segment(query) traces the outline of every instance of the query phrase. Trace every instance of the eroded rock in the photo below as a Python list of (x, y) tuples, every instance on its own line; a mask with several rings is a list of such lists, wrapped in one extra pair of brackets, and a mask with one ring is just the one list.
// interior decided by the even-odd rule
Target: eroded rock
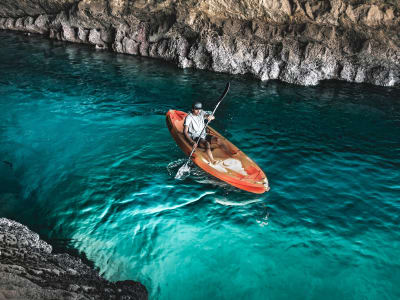
[(147, 299), (148, 295), (145, 287), (138, 282), (129, 280), (112, 283), (99, 276), (97, 272), (86, 265), (79, 259), (66, 254), (52, 254), (52, 247), (40, 239), (38, 235), (19, 223), (0, 217), (0, 299), (26, 299), (35, 300), (60, 299)]
[(159, 58), (174, 62), (181, 68), (191, 67), (235, 74), (251, 74), (262, 80), (277, 79), (292, 83), (310, 85), (318, 84), (321, 80), (336, 79), (354, 82), (365, 82), (386, 86), (400, 85), (400, 37), (398, 33), (400, 26), (400, 3), (383, 1), (307, 0), (270, 0), (264, 1), (248, 0), (244, 1), (222, 0), (133, 1), (119, 0), (84, 1), (72, 0), (42, 0), (40, 6), (34, 5), (34, 0), (28, 0), (11, 5), (12, 0), (3, 0), (0, 6), (0, 28), (45, 34), (52, 38), (66, 41), (92, 44), (97, 49), (109, 49), (121, 53)]

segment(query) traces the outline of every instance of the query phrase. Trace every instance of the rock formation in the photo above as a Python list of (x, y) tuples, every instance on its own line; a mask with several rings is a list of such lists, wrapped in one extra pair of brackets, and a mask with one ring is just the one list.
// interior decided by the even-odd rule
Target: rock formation
[(54, 39), (80, 43), (89, 43), (100, 49), (108, 49), (118, 52), (164, 59), (175, 63), (182, 68), (192, 67), (236, 74), (251, 74), (262, 80), (278, 79), (286, 82), (307, 85), (316, 85), (320, 80), (335, 79), (353, 82), (364, 82), (385, 86), (400, 85), (400, 2), (395, 0), (216, 0), (28, 0), (3, 0), (0, 4), (0, 28), (45, 34)]
[(66, 254), (52, 254), (52, 247), (44, 241), (40, 240), (38, 235), (19, 223), (0, 217), (0, 299), (27, 299), (31, 300), (62, 299), (143, 299), (147, 299), (147, 292), (145, 287), (139, 283), (130, 280), (111, 283), (99, 276), (98, 273), (78, 259)]

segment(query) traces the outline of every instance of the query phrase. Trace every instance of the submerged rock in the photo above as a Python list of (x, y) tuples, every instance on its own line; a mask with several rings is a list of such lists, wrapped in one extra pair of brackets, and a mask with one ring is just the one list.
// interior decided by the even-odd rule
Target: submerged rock
[(45, 34), (54, 39), (91, 44), (97, 49), (108, 49), (121, 53), (159, 58), (174, 62), (181, 68), (196, 68), (236, 74), (251, 74), (262, 80), (278, 79), (286, 82), (307, 85), (316, 85), (320, 80), (336, 79), (354, 82), (364, 82), (385, 86), (400, 85), (400, 3), (395, 1), (378, 1), (312, 0), (272, 0), (262, 1), (202, 0), (198, 1), (168, 0), (154, 1), (100, 0), (96, 1), (60, 0), (43, 0), (39, 6), (34, 0), (17, 1), (13, 0), (3, 0), (0, 4), (0, 29), (17, 30)]
[(97, 272), (85, 264), (79, 259), (66, 254), (53, 254), (51, 246), (40, 239), (38, 235), (19, 223), (0, 217), (0, 299), (28, 299), (32, 300), (59, 299), (148, 299), (147, 290), (141, 283), (129, 280), (114, 282), (110, 282), (99, 276)]

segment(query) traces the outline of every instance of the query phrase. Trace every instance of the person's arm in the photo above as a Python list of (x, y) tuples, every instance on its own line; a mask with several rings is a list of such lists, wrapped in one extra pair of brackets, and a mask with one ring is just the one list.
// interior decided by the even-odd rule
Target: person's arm
[(206, 118), (210, 121), (214, 120), (216, 118), (212, 115), (207, 115)]
[(212, 114), (212, 112), (210, 111), (204, 111), (204, 118), (209, 120), (210, 121), (214, 120), (215, 118)]
[(185, 137), (187, 140), (192, 146), (195, 145), (195, 141), (190, 137), (188, 130), (190, 125), (192, 121), (192, 120), (190, 116), (191, 115), (187, 115), (184, 121), (184, 128), (183, 132)]
[(188, 141), (189, 141), (192, 146), (196, 143), (195, 142), (190, 136), (188, 132), (188, 127), (190, 126), (184, 125), (184, 135)]

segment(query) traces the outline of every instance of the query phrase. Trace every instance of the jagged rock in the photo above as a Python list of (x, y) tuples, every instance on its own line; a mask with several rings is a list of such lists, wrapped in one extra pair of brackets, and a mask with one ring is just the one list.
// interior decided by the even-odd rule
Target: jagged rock
[(137, 55), (138, 53), (138, 49), (139, 43), (129, 38), (125, 37), (122, 41), (122, 51), (120, 52)]
[(88, 41), (89, 30), (86, 30), (80, 27), (79, 26), (77, 35), (79, 40), (84, 43), (87, 43)]
[(68, 41), (72, 42), (76, 42), (76, 33), (74, 28), (70, 26), (66, 25), (63, 25), (62, 28), (62, 39)]
[(0, 218), (0, 299), (28, 299), (32, 300), (63, 299), (147, 299), (148, 295), (145, 287), (137, 282), (129, 280), (112, 283), (99, 276), (97, 272), (86, 265), (79, 259), (66, 254), (52, 254), (52, 247), (40, 239), (37, 234), (29, 230), (26, 226), (4, 218)]
[(90, 43), (97, 45), (103, 44), (103, 42), (101, 38), (101, 34), (99, 29), (91, 29), (89, 33), (89, 35), (88, 39)]
[(38, 32), (43, 34), (44, 33), (48, 32), (49, 22), (49, 17), (46, 15), (39, 15), (36, 19), (34, 23), (37, 28)]
[(279, 79), (291, 83), (313, 85), (324, 79), (336, 79), (357, 82), (365, 82), (385, 86), (400, 85), (400, 37), (398, 33), (400, 25), (400, 2), (388, 1), (302, 0), (248, 0), (244, 1), (224, 0), (163, 0), (159, 1), (151, 0), (138, 1), (116, 0), (81, 1), (77, 0), (41, 0), (38, 6), (35, 0), (16, 1), (4, 0), (0, 4), (0, 28), (46, 34), (51, 38), (73, 42), (88, 43), (99, 49), (110, 49), (120, 53), (161, 58), (175, 63), (182, 68), (192, 67), (236, 74), (251, 74), (262, 80)]

